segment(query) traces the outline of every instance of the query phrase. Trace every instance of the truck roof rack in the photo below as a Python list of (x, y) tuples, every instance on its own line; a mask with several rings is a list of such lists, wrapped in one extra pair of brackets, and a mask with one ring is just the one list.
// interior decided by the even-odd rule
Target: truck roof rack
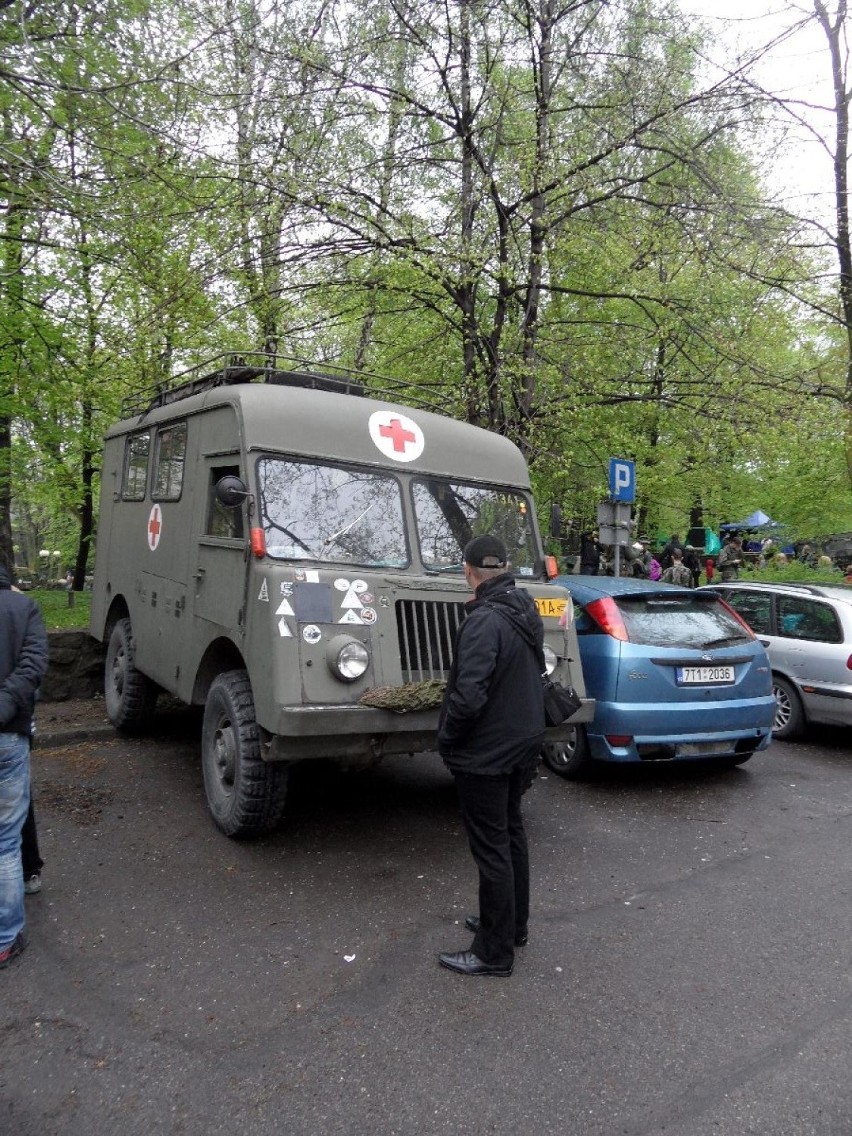
[[(128, 418), (145, 414), (156, 408), (165, 406), (214, 388), (249, 383), (260, 382), (398, 401), (404, 393), (404, 402), (434, 412), (447, 414), (440, 405), (417, 394), (401, 380), (375, 376), (349, 369), (277, 355), (273, 357), (262, 353), (235, 354), (225, 353), (175, 376), (175, 385), (159, 384), (151, 391), (139, 391), (126, 397), (122, 404), (122, 418)], [(278, 362), (288, 364), (283, 368)]]

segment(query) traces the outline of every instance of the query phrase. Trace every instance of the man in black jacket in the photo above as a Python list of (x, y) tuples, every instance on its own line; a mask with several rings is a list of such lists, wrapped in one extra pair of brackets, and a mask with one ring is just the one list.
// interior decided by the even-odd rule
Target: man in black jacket
[(0, 969), (7, 966), (25, 949), (24, 884), (21, 857), (21, 832), (28, 811), (30, 771), (29, 765), (31, 733), (35, 695), (48, 666), (48, 641), (39, 609), (31, 599), (11, 588), (11, 578), (7, 567), (0, 562)]
[(463, 974), (507, 977), (513, 972), (514, 946), (526, 944), (529, 909), (529, 868), (527, 842), (521, 811), (521, 798), (532, 779), (544, 735), (544, 711), (539, 661), (543, 643), (543, 624), (529, 595), (515, 587), (502, 541), (485, 534), (469, 542), (464, 551), (464, 573), (475, 594), (455, 640), (454, 656), (440, 717), (438, 736), (439, 751), (456, 781), (464, 824), (479, 873), (479, 915), (466, 918), (466, 926), (475, 933), (470, 950), (439, 955), (441, 965)]

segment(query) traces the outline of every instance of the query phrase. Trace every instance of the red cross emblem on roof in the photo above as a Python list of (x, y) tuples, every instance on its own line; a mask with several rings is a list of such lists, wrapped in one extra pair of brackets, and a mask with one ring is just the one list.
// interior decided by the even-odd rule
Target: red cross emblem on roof
[(406, 442), (416, 442), (416, 436), (413, 432), (406, 430), (399, 418), (392, 418), (389, 425), (381, 425), (379, 428), (380, 433), (383, 437), (390, 438), (395, 452), (405, 453)]
[(152, 552), (157, 549), (162, 529), (162, 512), (159, 504), (154, 504), (149, 515), (147, 530), (147, 535), (149, 548)]
[(373, 412), (369, 420), (369, 432), (374, 443), (383, 455), (395, 461), (408, 462), (416, 460), (423, 453), (425, 442), (423, 432), (419, 425), (406, 415), (392, 411), (385, 410)]

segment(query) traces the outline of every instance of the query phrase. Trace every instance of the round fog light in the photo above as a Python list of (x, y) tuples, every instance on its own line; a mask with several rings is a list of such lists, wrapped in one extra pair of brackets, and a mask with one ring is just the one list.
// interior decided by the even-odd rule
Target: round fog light
[(558, 661), (557, 656), (553, 649), (548, 645), (544, 643), (543, 651), (545, 663), (546, 671), (548, 675), (552, 674), (556, 667)]
[(361, 641), (345, 636), (338, 636), (333, 639), (329, 645), (327, 660), (330, 669), (337, 678), (349, 682), (354, 681), (363, 676), (369, 666), (370, 659), (367, 647)]

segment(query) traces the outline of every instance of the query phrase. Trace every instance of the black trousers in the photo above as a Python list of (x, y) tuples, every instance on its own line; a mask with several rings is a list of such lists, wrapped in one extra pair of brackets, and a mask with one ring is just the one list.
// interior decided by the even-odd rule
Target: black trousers
[(35, 819), (31, 792), (29, 810), (23, 826), (21, 837), (21, 853), (23, 873), (25, 879), (40, 871), (43, 864), (39, 851)]
[(510, 966), (514, 958), (514, 939), (527, 931), (530, 891), (528, 846), (521, 810), (521, 799), (531, 780), (530, 771), (538, 757), (541, 742), (536, 742), (520, 759), (512, 773), (500, 777), (454, 772), (463, 819), (471, 850), (479, 872), (479, 909), (480, 927), (469, 949), (483, 961), (494, 966)]

